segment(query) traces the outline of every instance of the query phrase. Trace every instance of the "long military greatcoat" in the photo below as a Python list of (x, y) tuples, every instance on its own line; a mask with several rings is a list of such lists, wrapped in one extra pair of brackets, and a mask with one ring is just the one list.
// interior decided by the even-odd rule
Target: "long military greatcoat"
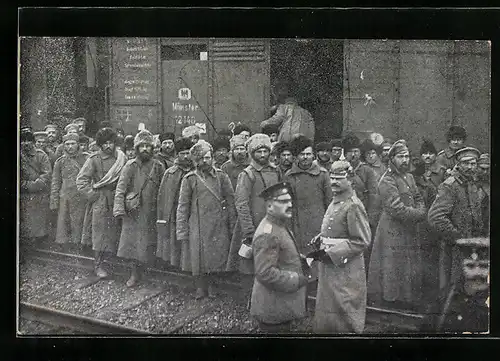
[(229, 177), (234, 190), (235, 189), (236, 189), (237, 182), (239, 174), (249, 165), (249, 161), (247, 157), (247, 159), (244, 163), (240, 163), (236, 162), (231, 153), (231, 155), (230, 159), (223, 164), (221, 168)]
[(244, 274), (254, 274), (254, 269), (253, 260), (245, 259), (238, 255), (238, 251), (244, 239), (253, 236), (256, 228), (264, 217), (266, 213), (265, 202), (259, 195), (264, 189), (279, 182), (281, 178), (279, 170), (272, 165), (262, 166), (252, 160), (250, 165), (238, 176), (238, 180), (235, 192), (235, 202), (238, 218), (231, 242), (230, 257), (229, 263), (231, 269), (236, 269), (239, 261), (239, 271)]
[(34, 148), (33, 151), (28, 154), (21, 152), (20, 167), (20, 236), (30, 238), (43, 237), (47, 235), (47, 217), (49, 213), (49, 197), (51, 173), (52, 170), (49, 158), (45, 152)]
[(437, 164), (440, 168), (444, 168), (445, 172), (448, 171), (446, 170), (451, 171), (457, 163), (457, 161), (455, 155), (455, 151), (447, 147), (439, 152), (436, 158), (436, 162)]
[(158, 194), (157, 219), (165, 222), (157, 224), (158, 234), (156, 256), (162, 259), (175, 267), (181, 267), (181, 262), (184, 269), (189, 269), (190, 256), (189, 253), (189, 243), (178, 240), (176, 236), (176, 216), (180, 190), (182, 178), (194, 168), (183, 168), (177, 163), (172, 167), (168, 168), (163, 175)]
[(253, 239), (253, 260), (255, 264), (255, 275), (251, 298), (251, 306), (250, 313), (260, 322), (271, 324), (279, 324), (301, 318), (305, 316), (306, 287), (299, 287), (299, 277), (303, 275), (301, 262), (297, 246), (292, 235), (287, 228), (286, 223), (270, 215), (266, 215), (256, 229)]
[[(157, 234), (156, 230), (157, 204), (157, 199), (158, 191), (163, 174), (165, 170), (163, 164), (159, 161), (155, 159), (151, 159), (145, 163), (137, 157), (126, 163), (117, 184), (114, 200), (113, 214), (116, 216), (122, 215), (122, 227), (117, 256), (124, 258), (135, 260), (145, 263), (152, 262), (156, 247)], [(139, 207), (136, 211), (127, 212), (125, 205), (125, 196), (130, 192), (140, 193), (142, 188)]]
[(307, 170), (302, 170), (295, 162), (292, 167), (286, 174), (284, 180), (289, 182), (292, 187), (294, 195), (294, 202), (292, 223), (295, 237), (299, 248), (299, 252), (304, 254), (310, 251), (307, 245), (320, 231), (324, 214), (330, 203), (333, 196), (330, 183), (329, 174), (327, 170), (315, 163)]
[(314, 331), (318, 333), (361, 333), (364, 329), (366, 309), (366, 279), (364, 258), (363, 254), (371, 242), (371, 233), (367, 214), (361, 201), (351, 192), (346, 192), (335, 197), (326, 212), (321, 228), (321, 236), (331, 240), (335, 239), (336, 243), (325, 251), (331, 260), (331, 264), (320, 262), (318, 267), (319, 275), (314, 320)]
[(354, 169), (354, 174), (351, 178), (352, 184), (357, 196), (362, 202), (369, 217), (369, 222), (374, 230), (378, 223), (381, 209), (377, 186), (377, 176), (374, 170), (367, 164), (361, 161)]
[(452, 282), (456, 281), (459, 274), (456, 271), (461, 269), (459, 253), (454, 251), (452, 246), (454, 241), (459, 238), (482, 237), (487, 236), (483, 226), (484, 216), (482, 212), (483, 208), (483, 202), (486, 195), (483, 188), (479, 187), (473, 180), (469, 182), (457, 172), (454, 176), (448, 177), (438, 188), (438, 193), (434, 202), (429, 210), (428, 217), (429, 224), (433, 227), (440, 233), (442, 241), (440, 243), (440, 285), (441, 289), (446, 288)]
[(87, 204), (87, 200), (83, 194), (77, 190), (76, 179), (79, 172), (89, 155), (88, 153), (79, 152), (73, 156), (66, 154), (56, 160), (52, 175), (52, 179), (50, 199), (50, 208), (58, 211), (56, 238), (56, 243), (72, 243), (79, 244), (81, 240), (85, 212)]
[(92, 186), (104, 177), (108, 171), (114, 164), (117, 159), (116, 150), (113, 155), (109, 155), (101, 151), (91, 154), (81, 169), (76, 179), (77, 189), (85, 194), (89, 203), (88, 203), (84, 221), (84, 227), (82, 233), (82, 243), (88, 245), (92, 245), (93, 250), (115, 253), (118, 245), (120, 230), (119, 225), (113, 214), (113, 205), (115, 192), (117, 181), (101, 188), (94, 190)]
[[(197, 170), (192, 171), (185, 175), (182, 181), (177, 212), (177, 239), (189, 243), (190, 255), (190, 263), (183, 270), (192, 272), (194, 276), (215, 272), (220, 272), (228, 270), (228, 259), (231, 237), (231, 233), (236, 221), (236, 211), (234, 205), (234, 193), (228, 176), (222, 170), (213, 168), (208, 174), (203, 174)], [(199, 178), (202, 177), (207, 185)]]
[(379, 189), (383, 210), (376, 232), (370, 261), (368, 277), (368, 297), (371, 303), (379, 303), (383, 300), (388, 301), (398, 301), (406, 303), (416, 304), (421, 298), (422, 267), (420, 247), (421, 247), (417, 232), (417, 223), (425, 220), (426, 210), (423, 200), (411, 174), (407, 173), (399, 173), (392, 165), (380, 182)]

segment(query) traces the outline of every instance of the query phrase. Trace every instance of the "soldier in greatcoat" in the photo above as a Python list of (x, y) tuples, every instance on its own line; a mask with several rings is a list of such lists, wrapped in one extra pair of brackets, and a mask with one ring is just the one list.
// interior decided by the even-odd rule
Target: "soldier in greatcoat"
[(82, 167), (76, 179), (77, 189), (85, 194), (88, 201), (82, 234), (82, 244), (87, 245), (91, 244), (94, 251), (94, 263), (96, 275), (100, 278), (107, 278), (107, 273), (103, 267), (104, 258), (116, 253), (120, 231), (119, 224), (113, 214), (113, 207), (116, 185), (127, 159), (123, 152), (115, 148), (116, 134), (111, 128), (102, 128), (96, 135), (96, 144), (100, 147), (99, 151), (91, 154)]
[[(145, 265), (152, 262), (156, 249), (157, 234), (156, 230), (157, 210), (157, 199), (158, 191), (162, 177), (165, 171), (163, 164), (158, 160), (153, 158), (153, 135), (147, 130), (142, 130), (135, 136), (134, 145), (136, 152), (135, 159), (127, 161), (122, 171), (116, 187), (113, 210), (113, 216), (122, 218), (122, 227), (117, 256), (131, 261), (132, 270), (131, 275), (126, 284), (129, 288), (135, 286), (140, 278)], [(126, 199), (133, 195), (138, 198), (138, 206), (130, 209)]]
[(236, 210), (234, 204), (234, 192), (227, 174), (221, 170), (213, 167), (212, 146), (204, 140), (199, 140), (190, 150), (191, 158), (197, 168), (186, 174), (182, 180), (177, 211), (177, 239), (183, 243), (188, 242), (190, 253), (190, 271), (196, 278), (196, 298), (200, 299), (208, 295), (210, 297), (214, 296), (214, 282), (213, 273), (229, 271), (228, 264), (231, 236), (236, 220)]
[(158, 197), (157, 227), (158, 233), (156, 256), (162, 259), (169, 265), (186, 271), (191, 269), (190, 264), (189, 243), (178, 240), (176, 234), (176, 215), (182, 178), (188, 173), (194, 169), (194, 165), (190, 157), (191, 140), (187, 138), (181, 138), (176, 141), (175, 146), (177, 153), (177, 157), (173, 166), (166, 170), (161, 181)]
[[(49, 213), (49, 198), (51, 171), (52, 171), (49, 158), (45, 152), (34, 147), (35, 139), (31, 129), (25, 128), (20, 131), (20, 200), (20, 223), (19, 227), (20, 235), (20, 249), (34, 242), (39, 242), (47, 236), (47, 217)], [(21, 250), (21, 256), (24, 256)]]
[(339, 161), (343, 153), (343, 150), (342, 139), (339, 139), (335, 138), (337, 139), (333, 139), (331, 145), (332, 146), (331, 151), (331, 158), (332, 162)]
[(269, 163), (271, 144), (270, 138), (266, 134), (257, 133), (250, 137), (246, 142), (246, 147), (251, 159), (250, 165), (241, 172), (238, 178), (235, 194), (235, 203), (238, 216), (238, 221), (232, 237), (230, 255), (230, 264), (232, 269), (239, 262), (239, 270), (242, 275), (242, 287), (248, 293), (252, 287), (254, 270), (253, 260), (238, 256), (238, 252), (243, 243), (251, 246), (252, 238), (258, 225), (265, 215), (266, 209), (264, 200), (258, 196), (267, 187), (280, 181), (280, 173), (277, 168)]
[(170, 132), (160, 134), (159, 138), (160, 144), (160, 148), (159, 152), (155, 156), (155, 158), (162, 162), (166, 170), (167, 169), (173, 166), (176, 158), (175, 138), (175, 134)]
[(365, 139), (361, 144), (360, 148), (361, 152), (360, 157), (361, 161), (366, 163), (375, 173), (377, 182), (385, 172), (387, 168), (382, 162), (379, 157), (378, 152), (379, 147), (376, 146), (371, 139)]
[(261, 331), (270, 333), (289, 332), (292, 321), (305, 317), (306, 309), (306, 287), (308, 279), (303, 269), (303, 263), (297, 247), (297, 244), (287, 224), (292, 216), (292, 191), (288, 183), (271, 184), (258, 195), (265, 201), (265, 215), (254, 232), (252, 248), (255, 269), (255, 277), (251, 297), (250, 314), (258, 320)]
[(409, 172), (409, 151), (404, 140), (398, 140), (391, 148), (389, 155), (389, 168), (378, 184), (383, 209), (376, 232), (368, 272), (368, 299), (374, 305), (394, 308), (415, 309), (422, 297), (421, 293), (422, 277), (421, 246), (417, 231), (417, 224), (425, 220), (427, 214), (423, 200), (412, 176)]
[(313, 162), (314, 158), (313, 145), (312, 141), (304, 136), (299, 135), (292, 139), (291, 144), (293, 154), (296, 160), (289, 171), (285, 175), (285, 180), (290, 183), (294, 196), (295, 194), (293, 215), (292, 219), (293, 229), (300, 253), (305, 254), (308, 250), (308, 244), (314, 236), (320, 232), (322, 220), (326, 210), (331, 202), (333, 196), (328, 171), (317, 163)]
[(221, 169), (222, 165), (228, 161), (229, 159), (230, 142), (228, 137), (224, 136), (220, 136), (215, 139), (213, 143), (214, 159), (214, 167)]
[(316, 299), (313, 330), (317, 333), (362, 333), (364, 328), (366, 311), (366, 280), (364, 254), (372, 239), (367, 214), (362, 203), (354, 193), (348, 175), (352, 168), (348, 162), (342, 161), (335, 161), (332, 166), (330, 172), (330, 178), (334, 197), (324, 216), (320, 234), (311, 242), (317, 249), (306, 256), (319, 261), (319, 278)]
[(223, 164), (221, 168), (230, 178), (234, 190), (237, 184), (237, 180), (240, 173), (248, 166), (250, 161), (246, 148), (245, 144), (246, 140), (242, 135), (235, 135), (230, 140), (230, 149), (231, 147), (230, 159)]
[(287, 171), (291, 169), (295, 159), (292, 153), (292, 149), (289, 142), (283, 141), (276, 143), (272, 150), (272, 151), (276, 156), (276, 165), (278, 169), (283, 176)]
[(50, 209), (57, 212), (57, 228), (55, 242), (61, 244), (68, 243), (76, 245), (80, 245), (87, 200), (83, 194), (77, 190), (76, 179), (79, 172), (89, 155), (88, 153), (84, 153), (79, 150), (79, 136), (75, 134), (68, 134), (63, 137), (63, 142), (65, 149), (65, 154), (56, 160), (52, 174), (52, 179), (50, 199)]
[(455, 155), (456, 151), (464, 147), (467, 136), (466, 130), (460, 126), (451, 126), (446, 134), (446, 140), (448, 144), (447, 148), (440, 151), (437, 156), (436, 161), (439, 166), (445, 169), (445, 177), (450, 176), (453, 169), (457, 162)]
[(127, 160), (131, 160), (136, 158), (136, 153), (134, 145), (134, 136), (130, 135), (127, 135), (124, 139), (123, 146), (122, 144), (123, 151), (125, 154), (127, 158)]
[(47, 154), (51, 163), (51, 167), (54, 164), (58, 157), (56, 155), (56, 150), (59, 145), (58, 138), (59, 137), (58, 130), (57, 126), (53, 124), (49, 124), (45, 126), (44, 131), (47, 132), (47, 136), (48, 140), (46, 146), (44, 150)]
[(332, 145), (328, 142), (319, 142), (314, 146), (314, 150), (316, 154), (316, 159), (318, 164), (322, 167), (327, 170), (329, 170), (331, 165), (333, 162), (331, 155)]
[(475, 180), (478, 159), (480, 154), (477, 149), (469, 147), (460, 148), (453, 156), (458, 162), (452, 175), (439, 185), (436, 198), (429, 210), (428, 217), (429, 224), (437, 230), (441, 236), (440, 249), (440, 289), (444, 292), (458, 279), (459, 273), (453, 272), (461, 269), (459, 253), (453, 252), (453, 242), (460, 238), (482, 237), (486, 236), (484, 227), (483, 202), (487, 196), (484, 190)]
[(45, 149), (47, 145), (48, 136), (47, 132), (43, 131), (38, 131), (40, 132), (35, 132), (33, 133), (35, 138), (35, 148), (38, 149), (45, 151)]
[(390, 149), (393, 143), (392, 141), (387, 138), (385, 138), (381, 145), (380, 155), (380, 159), (383, 165), (387, 168), (389, 164), (389, 160), (388, 155)]

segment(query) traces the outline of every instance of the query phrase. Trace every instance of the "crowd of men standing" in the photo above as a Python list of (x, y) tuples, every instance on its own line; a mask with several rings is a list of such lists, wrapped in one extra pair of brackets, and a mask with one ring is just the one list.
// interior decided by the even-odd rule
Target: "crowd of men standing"
[(430, 140), (423, 140), (419, 157), (411, 158), (405, 140), (385, 141), (377, 146), (370, 138), (362, 142), (353, 134), (327, 142), (314, 143), (314, 127), (310, 128), (310, 114), (302, 113), (302, 127), (287, 126), (287, 115), (294, 102), (285, 102), (270, 119), (262, 122), (262, 132), (253, 135), (249, 127), (239, 123), (230, 133), (222, 131), (212, 144), (202, 139), (196, 126), (186, 127), (178, 139), (171, 133), (160, 134), (158, 143), (148, 129), (125, 137), (123, 133), (104, 126), (92, 140), (85, 135), (86, 119), (78, 118), (66, 127), (60, 144), (56, 126), (48, 125), (42, 133), (24, 127), (20, 133), (20, 245), (22, 258), (24, 248), (46, 239), (61, 244), (92, 248), (94, 257), (96, 277), (106, 278), (109, 272), (102, 261), (113, 255), (129, 260), (132, 267), (127, 286), (132, 287), (140, 282), (144, 269), (158, 258), (171, 267), (190, 272), (196, 278), (196, 299), (215, 296), (215, 273), (241, 272), (242, 286), (248, 295), (250, 311), (265, 331), (286, 331), (292, 321), (305, 315), (306, 294), (317, 288), (314, 330), (323, 333), (362, 332), (364, 328), (366, 303), (423, 312), (454, 282), (451, 246), (455, 239), (489, 235), (489, 155), (467, 146), (465, 129), (452, 126), (447, 135), (448, 147), (439, 153)]

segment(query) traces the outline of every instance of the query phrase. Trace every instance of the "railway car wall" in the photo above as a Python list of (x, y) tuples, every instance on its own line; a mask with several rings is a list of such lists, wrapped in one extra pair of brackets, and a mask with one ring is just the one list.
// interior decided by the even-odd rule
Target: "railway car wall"
[(408, 141), (412, 151), (417, 152), (424, 136), (431, 138), (439, 150), (446, 146), (445, 134), (450, 125), (459, 125), (465, 127), (469, 136), (467, 142), (483, 151), (490, 151), (490, 111), (491, 107), (490, 90), (490, 47), (487, 41), (438, 41), (404, 40), (399, 41), (383, 40), (346, 40), (344, 47), (344, 98), (343, 102), (344, 122), (344, 133), (350, 131), (377, 131), (390, 138), (404, 138)]

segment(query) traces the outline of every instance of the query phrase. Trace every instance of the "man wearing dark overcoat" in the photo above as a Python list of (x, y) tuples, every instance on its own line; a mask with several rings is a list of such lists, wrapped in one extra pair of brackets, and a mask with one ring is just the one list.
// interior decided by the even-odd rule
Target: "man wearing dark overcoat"
[(389, 152), (389, 168), (378, 184), (383, 209), (376, 232), (368, 272), (368, 299), (374, 305), (394, 308), (414, 310), (419, 306), (422, 298), (421, 292), (422, 276), (421, 247), (417, 231), (418, 223), (424, 221), (427, 213), (423, 200), (412, 176), (409, 172), (409, 151), (404, 140), (398, 140), (391, 148)]
[(271, 185), (260, 193), (260, 197), (265, 201), (266, 215), (260, 222), (253, 236), (252, 250), (255, 269), (255, 277), (252, 291), (250, 313), (259, 323), (261, 331), (271, 333), (289, 332), (292, 321), (305, 317), (306, 286), (308, 279), (303, 270), (302, 261), (293, 235), (286, 224), (292, 218), (292, 191), (288, 183), (279, 183)]
[(58, 138), (59, 135), (57, 126), (53, 124), (47, 124), (44, 129), (47, 134), (47, 142), (46, 146), (44, 150), (47, 154), (51, 163), (51, 167), (54, 164), (58, 157), (56, 155), (56, 149), (57, 149), (59, 145)]
[(467, 136), (466, 130), (460, 126), (451, 126), (448, 131), (446, 135), (446, 140), (448, 144), (448, 147), (440, 151), (436, 157), (436, 161), (439, 166), (445, 170), (445, 177), (450, 176), (453, 169), (457, 162), (455, 155), (456, 151), (464, 147)]
[(275, 144), (272, 150), (276, 157), (276, 164), (281, 174), (284, 175), (292, 166), (294, 162), (294, 157), (292, 153), (292, 149), (289, 142), (282, 141)]
[(50, 209), (57, 212), (57, 220), (56, 243), (65, 244), (80, 245), (87, 201), (83, 194), (77, 190), (76, 179), (79, 172), (89, 155), (80, 151), (79, 146), (79, 136), (76, 134), (68, 134), (63, 137), (63, 143), (65, 150), (64, 155), (57, 159), (55, 163), (52, 175), (52, 179), (50, 201)]
[(119, 223), (113, 215), (113, 208), (116, 185), (127, 159), (123, 152), (115, 148), (116, 132), (110, 128), (102, 128), (96, 135), (96, 143), (101, 150), (90, 155), (79, 172), (76, 179), (77, 189), (85, 195), (88, 202), (84, 222), (84, 228), (82, 232), (82, 244), (87, 245), (91, 244), (94, 251), (94, 265), (96, 275), (100, 278), (104, 278), (108, 275), (103, 266), (103, 261), (105, 257), (116, 253), (120, 231)]
[(325, 169), (328, 170), (333, 162), (331, 155), (332, 145), (328, 142), (319, 142), (314, 146), (314, 150), (316, 154), (316, 159), (318, 164)]
[(236, 188), (238, 176), (250, 163), (249, 157), (245, 146), (246, 138), (241, 135), (234, 135), (230, 140), (230, 149), (231, 147), (230, 159), (223, 164), (221, 168), (229, 176), (232, 185), (234, 189)]
[(160, 145), (160, 150), (155, 156), (155, 158), (163, 163), (165, 170), (173, 166), (176, 158), (175, 138), (175, 134), (170, 132), (161, 134), (159, 137)]
[(157, 225), (158, 235), (156, 255), (169, 265), (181, 269), (185, 271), (190, 270), (189, 259), (189, 243), (183, 243), (177, 239), (176, 232), (176, 215), (182, 178), (188, 173), (194, 169), (194, 165), (190, 157), (190, 150), (192, 143), (189, 138), (181, 138), (175, 141), (175, 147), (177, 151), (177, 157), (173, 166), (167, 169), (163, 176), (158, 194), (157, 219)]

